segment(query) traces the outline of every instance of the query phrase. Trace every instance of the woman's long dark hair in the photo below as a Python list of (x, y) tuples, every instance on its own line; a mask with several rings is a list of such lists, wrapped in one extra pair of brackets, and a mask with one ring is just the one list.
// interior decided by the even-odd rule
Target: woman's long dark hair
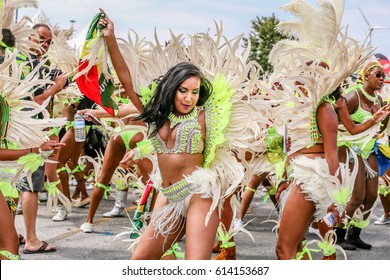
[(339, 86), (328, 96), (334, 99), (336, 102), (339, 98), (343, 97), (342, 95), (342, 91), (341, 86)]
[(173, 111), (175, 95), (180, 85), (187, 79), (194, 76), (199, 77), (201, 81), (198, 101), (196, 105), (201, 106), (206, 102), (212, 92), (212, 85), (195, 65), (187, 62), (182, 62), (169, 69), (168, 71), (163, 77), (159, 83), (150, 102), (145, 107), (144, 111), (138, 118), (147, 123), (155, 123), (155, 128), (151, 133), (152, 136), (156, 134), (166, 121), (168, 117), (169, 113)]

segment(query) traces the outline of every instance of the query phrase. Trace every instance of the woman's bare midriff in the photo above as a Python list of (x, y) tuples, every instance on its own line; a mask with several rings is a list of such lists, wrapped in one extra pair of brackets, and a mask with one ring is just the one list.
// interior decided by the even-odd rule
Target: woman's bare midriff
[(308, 148), (304, 148), (288, 156), (289, 160), (293, 159), (298, 156), (303, 155), (309, 158), (313, 158), (320, 157), (324, 158), (325, 156), (323, 143), (318, 143)]
[(195, 171), (198, 167), (202, 167), (203, 159), (203, 154), (193, 154), (182, 153), (178, 154), (158, 154), (158, 160), (162, 181), (162, 186), (167, 187), (181, 180)]

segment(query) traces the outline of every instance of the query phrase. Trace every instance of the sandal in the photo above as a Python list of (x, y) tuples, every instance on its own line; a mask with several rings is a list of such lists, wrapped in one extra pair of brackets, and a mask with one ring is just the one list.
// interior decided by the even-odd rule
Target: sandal
[(43, 241), (42, 240), (43, 244), (42, 245), (39, 249), (35, 250), (23, 250), (23, 253), (28, 254), (33, 254), (44, 253), (55, 252), (56, 250), (57, 249), (53, 247), (53, 248), (48, 249), (46, 248), (50, 245), (47, 242)]

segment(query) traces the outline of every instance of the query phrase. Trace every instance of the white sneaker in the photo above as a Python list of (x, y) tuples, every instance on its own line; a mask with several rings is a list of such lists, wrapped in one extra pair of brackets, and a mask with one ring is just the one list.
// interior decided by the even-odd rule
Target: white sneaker
[(59, 205), (58, 208), (58, 210), (54, 217), (51, 219), (54, 221), (63, 221), (67, 219), (67, 214), (68, 214), (65, 208), (63, 207), (65, 206)]
[(80, 227), (80, 230), (85, 233), (91, 233), (93, 230), (93, 224), (88, 222), (83, 223)]
[(115, 206), (114, 206), (112, 210), (107, 212), (103, 214), (103, 217), (124, 217), (124, 208), (119, 208)]
[(235, 228), (239, 228), (243, 227), (243, 221), (240, 219), (235, 218), (233, 222), (233, 227)]
[(378, 220), (373, 223), (376, 225), (381, 225), (390, 224), (390, 218), (386, 218), (383, 214), (381, 217), (377, 219)]
[(41, 202), (47, 201), (48, 199), (47, 193), (45, 192), (38, 192), (38, 200)]

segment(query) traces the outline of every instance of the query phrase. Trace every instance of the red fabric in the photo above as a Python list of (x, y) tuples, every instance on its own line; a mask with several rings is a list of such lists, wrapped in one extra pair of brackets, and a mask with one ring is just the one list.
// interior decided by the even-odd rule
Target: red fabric
[[(115, 113), (113, 108), (107, 107), (102, 105), (102, 98), (100, 88), (99, 79), (99, 75), (98, 70), (95, 64), (88, 72), (88, 73), (77, 78), (76, 82), (81, 92), (85, 95), (90, 99), (98, 104), (111, 115), (114, 117)], [(85, 69), (88, 65), (88, 61), (79, 61), (79, 72)]]

